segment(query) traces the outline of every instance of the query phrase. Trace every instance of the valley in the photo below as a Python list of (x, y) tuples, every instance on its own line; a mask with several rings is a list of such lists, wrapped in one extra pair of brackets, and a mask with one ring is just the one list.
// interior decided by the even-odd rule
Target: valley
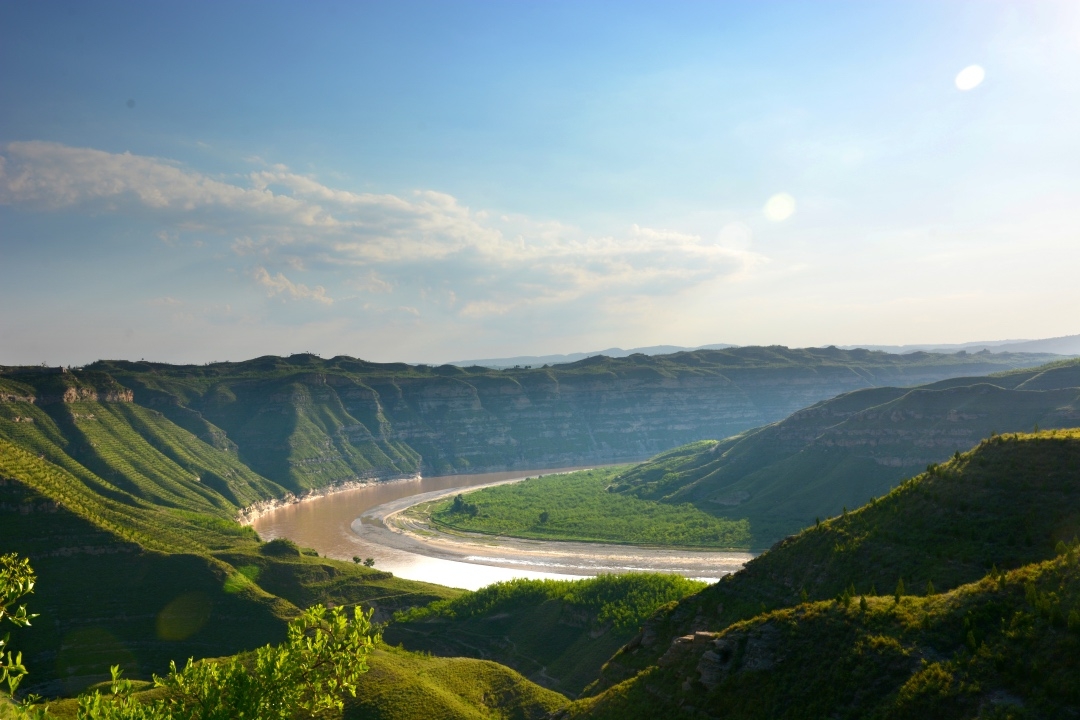
[[(694, 717), (704, 706), (723, 717), (773, 717), (779, 706), (740, 705), (747, 668), (783, 683), (807, 664), (797, 648), (819, 636), (855, 638), (833, 651), (843, 657), (870, 642), (899, 643), (899, 652), (865, 666), (879, 688), (866, 699), (893, 708), (926, 707), (928, 683), (905, 663), (921, 642), (944, 648), (932, 682), (977, 682), (1016, 695), (1016, 669), (995, 676), (963, 655), (972, 643), (948, 645), (956, 602), (972, 618), (1026, 593), (1014, 612), (1029, 640), (1058, 655), (1071, 647), (1073, 537), (1080, 534), (1076, 460), (1080, 361), (1060, 361), (987, 375), (955, 376), (912, 387), (864, 387), (816, 402), (773, 423), (663, 451), (645, 462), (601, 468), (414, 477), (427, 461), (372, 466), (370, 452), (413, 458), (388, 428), (379, 439), (356, 443), (355, 416), (331, 394), (274, 395), (276, 405), (265, 405), (263, 379), (232, 382), (229, 393), (247, 397), (246, 426), (177, 389), (184, 384), (167, 376), (118, 379), (99, 370), (6, 372), (0, 376), (0, 485), (3, 549), (30, 559), (39, 578), (31, 606), (49, 620), (14, 634), (31, 672), (24, 688), (56, 698), (56, 717), (74, 716), (70, 696), (105, 678), (112, 663), (137, 680), (167, 671), (168, 661), (228, 655), (283, 640), (287, 624), (304, 608), (319, 604), (370, 609), (389, 645), (376, 650), (363, 702), (343, 705), (343, 716), (414, 717), (433, 702), (453, 717), (484, 717), (475, 694), (454, 691), (455, 676), (499, 690), (503, 710), (564, 717)], [(255, 427), (274, 429), (285, 462), (254, 469)], [(1071, 697), (1054, 674), (1025, 703), (1034, 708), (1067, 708)], [(1020, 642), (1018, 634), (997, 634), (964, 620), (995, 654)], [(968, 690), (950, 700), (957, 709), (986, 701), (985, 692)], [(990, 568), (1002, 598), (990, 600), (978, 582)], [(436, 440), (439, 414), (432, 405), (418, 404)], [(815, 712), (834, 713), (840, 700), (823, 696)], [(173, 387), (170, 405), (146, 386)], [(418, 670), (434, 684), (417, 685), (406, 678)], [(779, 693), (784, 708), (804, 701)], [(911, 679), (899, 702), (898, 677)]]

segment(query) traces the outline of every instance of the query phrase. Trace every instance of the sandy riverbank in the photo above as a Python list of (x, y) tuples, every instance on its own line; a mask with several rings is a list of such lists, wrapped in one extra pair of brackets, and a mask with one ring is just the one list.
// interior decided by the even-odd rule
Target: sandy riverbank
[(331, 485), (323, 488), (312, 489), (300, 495), (289, 493), (281, 498), (274, 498), (259, 502), (241, 509), (237, 514), (236, 519), (241, 525), (251, 525), (260, 518), (281, 508), (326, 497), (332, 495), (375, 485), (380, 485), (397, 482), (415, 481), (422, 479), (419, 473), (377, 478), (370, 478)]
[[(632, 571), (667, 572), (714, 581), (741, 568), (753, 555), (746, 552), (717, 551), (662, 547), (534, 540), (469, 533), (449, 532), (426, 521), (422, 514), (405, 512), (411, 508), (457, 494), (461, 489), (448, 489), (414, 495), (371, 508), (352, 523), (352, 530), (363, 540), (404, 551), (452, 561), (516, 569), (524, 569), (579, 576)], [(469, 490), (522, 481), (515, 479), (474, 487)]]

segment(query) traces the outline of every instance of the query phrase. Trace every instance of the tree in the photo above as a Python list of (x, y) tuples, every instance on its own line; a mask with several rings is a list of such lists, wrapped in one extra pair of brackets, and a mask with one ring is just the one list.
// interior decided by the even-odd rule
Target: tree
[(354, 556), (353, 555), (352, 560), (355, 564), (360, 564), (362, 561), (360, 557), (358, 556)]
[[(33, 592), (36, 577), (27, 559), (21, 559), (13, 553), (0, 556), (0, 630), (6, 621), (18, 627), (27, 627), (36, 615), (28, 613), (25, 605), (15, 605), (23, 598)], [(0, 634), (0, 683), (6, 683), (10, 695), (14, 696), (17, 688), (28, 671), (22, 663), (22, 652), (13, 654), (9, 647), (10, 633)]]
[(894, 602), (899, 603), (901, 598), (905, 593), (905, 587), (902, 578), (900, 578), (894, 593)]
[(374, 558), (368, 557), (363, 562), (364, 566), (369, 567), (369, 568), (374, 566), (375, 562)]
[(370, 625), (371, 613), (355, 608), (351, 619), (341, 607), (330, 610), (317, 604), (289, 623), (286, 642), (276, 646), (267, 645), (251, 653), (224, 659), (195, 662), (190, 659), (181, 671), (173, 663), (167, 677), (154, 677), (154, 685), (167, 691), (166, 697), (151, 703), (141, 703), (133, 695), (130, 681), (122, 679), (117, 665), (112, 668), (113, 681), (108, 695), (98, 691), (79, 698), (78, 720), (224, 720), (231, 718), (257, 718), (261, 720), (291, 720), (298, 717), (311, 718), (337, 716), (342, 710), (345, 696), (355, 696), (360, 676), (368, 670), (367, 657), (380, 639)]
[(539, 521), (541, 524), (545, 524), (549, 521), (550, 517), (549, 511), (544, 510), (539, 515)]
[[(21, 559), (13, 552), (0, 557), (0, 631), (6, 621), (18, 627), (28, 627), (37, 615), (28, 613), (25, 605), (15, 605), (22, 599), (33, 592), (36, 576), (27, 559)], [(9, 647), (10, 633), (4, 633), (0, 638), (0, 682), (7, 685), (8, 692), (13, 698), (21, 682), (28, 672), (22, 661), (22, 652), (13, 654)], [(28, 695), (21, 701), (6, 706), (0, 692), (0, 715), (28, 720), (44, 720), (47, 708), (33, 705), (40, 699), (35, 695)]]

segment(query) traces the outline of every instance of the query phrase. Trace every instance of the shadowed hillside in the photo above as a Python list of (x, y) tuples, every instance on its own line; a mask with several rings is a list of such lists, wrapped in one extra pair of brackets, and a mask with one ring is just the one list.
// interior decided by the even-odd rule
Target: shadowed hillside
[(676, 576), (636, 573), (623, 575), (605, 575), (581, 581), (512, 580), (396, 615), (384, 633), (386, 641), (444, 656), (467, 656), (495, 660), (513, 668), (534, 682), (574, 698), (584, 687), (595, 679), (603, 662), (636, 633), (640, 624), (660, 606), (699, 591), (705, 584)]
[(985, 578), (941, 595), (849, 596), (766, 613), (717, 632), (700, 632), (678, 639), (651, 668), (600, 696), (581, 702), (556, 718), (719, 718), (735, 720), (782, 720), (800, 718), (883, 718), (921, 720), (925, 718), (1076, 718), (1080, 705), (1080, 565), (1076, 546), (1058, 558), (1005, 573), (990, 572)]
[[(594, 691), (619, 683), (654, 665), (671, 647), (672, 639), (699, 631), (715, 632), (769, 610), (847, 595), (889, 595), (901, 580), (910, 593), (925, 594), (931, 582), (938, 592), (976, 581), (993, 568), (1009, 570), (1050, 559), (1080, 534), (1080, 430), (993, 437), (973, 450), (904, 483), (879, 500), (805, 530), (748, 563), (744, 569), (692, 597), (664, 609), (646, 623), (642, 632), (610, 661)], [(631, 682), (650, 682), (641, 676)]]
[(815, 404), (775, 424), (720, 441), (701, 442), (670, 451), (624, 473), (613, 481), (611, 491), (669, 503), (692, 503), (712, 514), (732, 519), (749, 519), (755, 547), (765, 547), (814, 521), (860, 505), (885, 492), (914, 471), (968, 449), (993, 432), (1012, 432), (1040, 428), (1066, 428), (1080, 425), (1080, 363), (1070, 362), (983, 378), (959, 378), (911, 389), (886, 387), (860, 390)]
[(131, 394), (104, 376), (56, 374), (0, 381), (0, 549), (29, 558), (40, 577), (33, 607), (50, 620), (37, 624), (19, 640), (27, 664), (34, 669), (25, 687), (48, 694), (71, 692), (107, 676), (110, 664), (119, 663), (135, 678), (166, 670), (169, 661), (226, 654), (282, 639), (286, 620), (314, 602), (359, 603), (376, 608), (382, 620), (396, 610), (457, 594), (447, 588), (394, 579), (389, 574), (293, 551), (270, 555), (252, 531), (233, 520), (241, 504), (285, 493), (283, 489), (248, 469), (231, 452), (209, 445), (156, 412), (131, 403)]

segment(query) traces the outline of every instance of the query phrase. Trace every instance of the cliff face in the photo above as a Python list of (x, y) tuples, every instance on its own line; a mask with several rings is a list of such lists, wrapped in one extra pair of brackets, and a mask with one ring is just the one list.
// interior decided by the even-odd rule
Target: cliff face
[(909, 385), (1036, 364), (1045, 356), (991, 354), (903, 355), (834, 349), (743, 348), (614, 359), (599, 356), (568, 365), (507, 370), (375, 364), (343, 357), (326, 360), (307, 355), (200, 366), (173, 366), (145, 363), (101, 362), (92, 367), (134, 389), (134, 402), (157, 409), (213, 445), (234, 444), (242, 459), (259, 473), (291, 489), (300, 490), (366, 477), (416, 472), (440, 474), (637, 460), (693, 440), (729, 436), (782, 418), (809, 404), (856, 389), (886, 385)]

